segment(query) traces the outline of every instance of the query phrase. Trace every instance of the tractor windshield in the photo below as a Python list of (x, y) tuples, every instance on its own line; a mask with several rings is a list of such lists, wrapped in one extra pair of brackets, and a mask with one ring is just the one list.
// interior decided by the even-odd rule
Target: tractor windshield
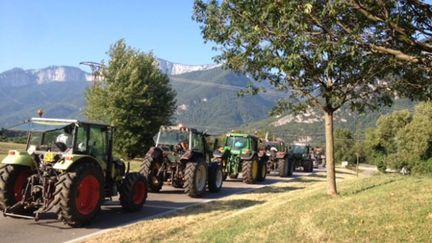
[(308, 153), (308, 148), (307, 146), (297, 145), (293, 145), (291, 149), (291, 152), (294, 154), (303, 154)]
[(278, 151), (283, 151), (283, 148), (281, 143), (273, 142), (267, 142), (265, 145), (265, 149), (268, 150), (272, 150), (270, 149), (275, 148), (277, 152)]
[(14, 127), (10, 130), (21, 131), (29, 131), (29, 138), (27, 148), (29, 150), (55, 150), (64, 151), (72, 147), (73, 143), (73, 131), (74, 125), (73, 121), (65, 120), (58, 120), (60, 121), (45, 119), (38, 119), (36, 120), (32, 119), (32, 120)]
[(189, 132), (185, 132), (176, 130), (169, 130), (171, 131), (165, 130), (161, 130), (158, 136), (158, 138), (157, 145), (161, 144), (166, 145), (176, 145), (183, 141), (185, 141), (187, 144), (189, 140)]
[(236, 150), (240, 150), (246, 147), (247, 147), (247, 138), (245, 137), (235, 137), (229, 136), (231, 137), (227, 137), (226, 144), (226, 146), (230, 147), (232, 149)]

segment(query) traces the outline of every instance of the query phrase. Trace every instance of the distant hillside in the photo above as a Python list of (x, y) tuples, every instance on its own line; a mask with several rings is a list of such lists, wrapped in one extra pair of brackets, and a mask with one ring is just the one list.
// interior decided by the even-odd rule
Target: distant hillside
[(177, 117), (180, 122), (184, 122), (193, 126), (201, 127), (213, 131), (222, 131), (235, 128), (247, 123), (257, 121), (268, 117), (268, 112), (273, 105), (276, 97), (268, 95), (262, 95), (238, 97), (237, 93), (247, 85), (250, 81), (247, 77), (219, 68), (215, 68), (210, 70), (198, 72), (191, 72), (186, 74), (171, 76), (172, 84), (178, 94), (177, 98), (179, 107)]
[[(243, 124), (260, 120), (267, 117), (267, 112), (273, 104), (274, 97), (268, 96), (249, 96), (241, 98), (237, 97), (237, 92), (245, 87), (249, 81), (245, 76), (239, 75), (217, 68), (213, 68), (171, 76), (172, 86), (177, 92), (178, 107), (176, 117), (178, 121), (199, 128), (222, 132), (239, 126)], [(39, 108), (44, 108), (46, 117), (82, 118), (81, 113), (84, 106), (84, 92), (90, 83), (91, 75), (76, 67), (52, 66), (44, 69), (27, 70), (16, 68), (0, 74), (0, 127), (8, 127), (36, 115), (35, 111)]]
[[(275, 102), (282, 95), (274, 92), (253, 96), (238, 97), (237, 92), (246, 87), (250, 81), (246, 76), (237, 74), (217, 67), (169, 76), (173, 87), (177, 93), (177, 106), (176, 117), (177, 121), (190, 126), (208, 130), (214, 133), (221, 133), (240, 127), (251, 132), (258, 130), (269, 131), (271, 136), (281, 137), (288, 141), (294, 141), (301, 137), (308, 138), (314, 143), (319, 143), (323, 141), (323, 125), (321, 113), (312, 111), (305, 115), (296, 116), (289, 114), (279, 117), (268, 117), (268, 113)], [(92, 76), (76, 67), (58, 66), (52, 66), (47, 68), (28, 70), (16, 68), (0, 74), (0, 127), (8, 127), (36, 115), (37, 108), (44, 108), (46, 117), (82, 118), (81, 114), (84, 107), (84, 93), (90, 82)], [(378, 112), (362, 115), (352, 114), (347, 110), (343, 110), (335, 114), (336, 127), (345, 127), (355, 131), (356, 127), (363, 128), (373, 126), (380, 113)], [(398, 100), (393, 107), (384, 109), (380, 112), (385, 113), (404, 108), (413, 109), (414, 103), (404, 100)]]
[[(241, 129), (252, 133), (256, 131), (267, 132), (269, 133), (269, 139), (281, 138), (290, 143), (293, 142), (305, 142), (318, 145), (325, 143), (324, 132), (324, 121), (322, 113), (318, 111), (310, 111), (309, 113), (296, 115), (292, 114), (285, 114), (284, 116), (276, 117), (271, 117), (242, 126)], [(348, 109), (343, 107), (342, 109), (335, 113), (334, 120), (334, 128), (347, 128), (354, 134), (357, 132), (361, 133), (355, 138), (364, 139), (364, 129), (375, 126), (377, 119), (381, 116), (392, 112), (396, 110), (406, 109), (410, 111), (414, 111), (415, 102), (410, 101), (406, 99), (395, 100), (395, 103), (390, 107), (383, 107), (379, 110), (374, 112), (367, 112), (363, 114), (353, 113)]]

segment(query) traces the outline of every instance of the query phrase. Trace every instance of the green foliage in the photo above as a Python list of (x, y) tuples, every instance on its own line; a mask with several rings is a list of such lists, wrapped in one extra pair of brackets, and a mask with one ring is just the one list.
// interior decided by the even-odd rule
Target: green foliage
[[(369, 32), (371, 27), (364, 18), (355, 19), (359, 16), (350, 11), (350, 6), (343, 1), (313, 1), (307, 4), (302, 1), (278, 1), (274, 2), (258, 1), (252, 2), (243, 0), (217, 1), (205, 1), (197, 0), (194, 6), (194, 19), (201, 24), (202, 34), (205, 40), (214, 42), (220, 46), (221, 54), (215, 58), (229, 69), (249, 74), (256, 80), (268, 80), (276, 90), (286, 93), (285, 99), (280, 100), (273, 112), (280, 114), (287, 109), (304, 110), (311, 106), (330, 114), (346, 103), (354, 110), (364, 110), (390, 104), (393, 95), (388, 89), (388, 84), (378, 81), (396, 70), (392, 57), (371, 52), (369, 48), (358, 44), (358, 39)], [(263, 87), (250, 85), (248, 91), (253, 94), (263, 91)], [(347, 35), (344, 24), (350, 24), (352, 35)]]
[(356, 159), (356, 157), (353, 149), (354, 147), (354, 139), (352, 133), (347, 129), (339, 128), (335, 130), (335, 136), (334, 134), (335, 139), (334, 146), (335, 155), (335, 159), (337, 162), (346, 161), (350, 162), (351, 163), (355, 163)]
[(168, 77), (159, 70), (157, 66), (156, 61), (152, 54), (146, 54), (140, 51), (127, 46), (123, 39), (112, 45), (108, 53), (110, 58), (106, 66), (102, 71), (103, 81), (94, 83), (96, 84), (87, 90), (86, 95), (87, 104), (85, 114), (89, 119), (108, 123), (116, 127), (115, 136), (115, 151), (130, 158), (140, 155), (144, 155), (149, 146), (153, 144), (152, 137), (158, 130), (160, 125), (169, 124), (176, 107), (175, 93), (170, 86)]
[(368, 156), (368, 160), (378, 165), (385, 170), (386, 167), (398, 170), (405, 167), (415, 173), (432, 173), (431, 159), (432, 157), (432, 125), (432, 103), (419, 103), (416, 108), (413, 116), (407, 111), (398, 111), (380, 118), (377, 122), (377, 127), (367, 131), (365, 145)]

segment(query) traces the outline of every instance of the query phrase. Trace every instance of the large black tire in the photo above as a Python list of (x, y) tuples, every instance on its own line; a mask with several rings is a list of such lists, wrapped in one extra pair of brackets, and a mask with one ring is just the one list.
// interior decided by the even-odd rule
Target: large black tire
[(157, 176), (157, 173), (160, 167), (159, 166), (156, 162), (152, 162), (152, 160), (148, 158), (145, 158), (144, 161), (141, 166), (140, 172), (145, 178), (148, 184), (148, 190), (151, 192), (159, 192), (161, 189), (163, 185), (163, 180), (162, 176)]
[(242, 172), (243, 182), (247, 184), (252, 184), (256, 183), (258, 176), (259, 166), (259, 162), (257, 157), (253, 157), (252, 160), (248, 161), (243, 161), (242, 166)]
[(262, 158), (259, 162), (259, 166), (258, 173), (257, 181), (265, 181), (267, 173), (267, 168), (266, 161), (263, 159)]
[[(0, 168), (0, 209), (3, 210), (7, 208), (12, 206), (22, 199), (24, 191), (26, 187), (27, 183), (27, 179), (32, 173), (31, 168), (26, 166), (16, 165), (2, 165)], [(29, 214), (28, 210), (24, 210), (23, 208), (18, 210), (13, 213), (24, 214)]]
[(287, 177), (289, 172), (289, 165), (288, 160), (284, 159), (279, 159), (278, 162), (278, 166), (279, 176), (282, 177)]
[(64, 223), (69, 225), (72, 227), (79, 227), (89, 223), (96, 215), (100, 211), (100, 207), (104, 197), (104, 183), (102, 171), (99, 166), (94, 163), (81, 163), (74, 166), (71, 170), (60, 175), (57, 183), (56, 184), (56, 190), (54, 194), (54, 202), (58, 204), (59, 214)]
[(191, 197), (201, 197), (204, 192), (205, 192), (207, 179), (207, 164), (203, 161), (199, 161), (201, 162), (189, 162), (186, 164), (185, 179), (185, 185), (184, 183), (185, 193), (186, 193)]
[(293, 175), (294, 170), (295, 168), (294, 161), (289, 159), (287, 159), (288, 163), (288, 166), (289, 168), (287, 176), (290, 177), (294, 176)]
[(313, 164), (312, 160), (307, 160), (303, 162), (303, 166), (304, 172), (313, 172)]
[(141, 174), (137, 172), (133, 172), (126, 175), (120, 187), (120, 203), (125, 211), (131, 212), (140, 210), (145, 202), (147, 197), (147, 190), (148, 192), (147, 183), (145, 177)]
[(208, 180), (208, 187), (210, 192), (218, 192), (221, 190), (223, 182), (223, 175), (221, 167), (217, 164), (214, 164), (209, 167)]

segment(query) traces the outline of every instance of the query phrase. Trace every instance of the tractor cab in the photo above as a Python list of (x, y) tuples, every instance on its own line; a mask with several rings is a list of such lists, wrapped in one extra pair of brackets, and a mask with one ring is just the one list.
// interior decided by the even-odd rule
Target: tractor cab
[(105, 170), (107, 164), (111, 164), (112, 159), (111, 155), (112, 139), (112, 127), (102, 124), (84, 122), (76, 120), (62, 119), (36, 118), (32, 118), (27, 122), (11, 129), (21, 131), (28, 131), (28, 136), (26, 150), (29, 155), (33, 155), (37, 162), (41, 161), (47, 163), (53, 163), (55, 169), (66, 169), (72, 164), (66, 161), (73, 161), (86, 155), (90, 156), (97, 160), (98, 164)]
[(257, 137), (246, 134), (235, 133), (231, 133), (226, 135), (224, 150), (226, 151), (229, 150), (231, 154), (236, 155), (249, 155), (253, 152), (259, 151), (258, 150), (258, 144), (259, 140)]
[(155, 138), (155, 146), (161, 149), (167, 154), (172, 154), (168, 152), (172, 152), (180, 157), (187, 152), (190, 153), (199, 153), (204, 155), (208, 149), (206, 141), (205, 134), (193, 128), (189, 128), (181, 126), (162, 126), (159, 131)]

